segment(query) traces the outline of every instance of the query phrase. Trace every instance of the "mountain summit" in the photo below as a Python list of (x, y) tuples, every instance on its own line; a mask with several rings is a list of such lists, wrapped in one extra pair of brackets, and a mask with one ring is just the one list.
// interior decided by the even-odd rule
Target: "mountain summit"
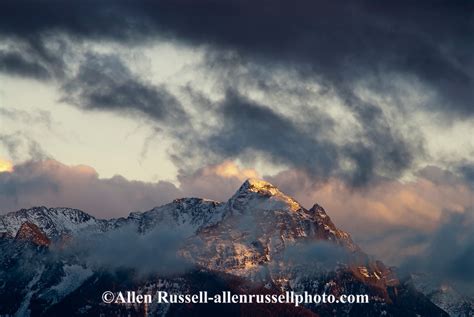
[(252, 178), (245, 181), (233, 196), (228, 201), (229, 208), (234, 211), (245, 212), (246, 209), (249, 209), (254, 212), (256, 208), (269, 210), (280, 209), (295, 212), (304, 209), (297, 201), (283, 193), (275, 186), (265, 181), (253, 178)]
[(250, 178), (245, 181), (241, 186), (237, 192), (238, 193), (252, 192), (270, 196), (272, 195), (281, 194), (277, 187), (263, 180), (254, 178)]

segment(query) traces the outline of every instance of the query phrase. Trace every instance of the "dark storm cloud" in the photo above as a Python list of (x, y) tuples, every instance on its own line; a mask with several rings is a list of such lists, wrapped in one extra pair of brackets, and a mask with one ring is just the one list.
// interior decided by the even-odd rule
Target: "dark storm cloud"
[(35, 61), (29, 60), (24, 56), (21, 53), (8, 51), (0, 51), (0, 72), (3, 72), (9, 74), (35, 78), (40, 79), (46, 79), (50, 77), (50, 75), (47, 68)]
[(469, 163), (465, 162), (466, 163), (460, 164), (460, 166), (458, 168), (459, 173), (463, 176), (466, 181), (474, 188), (474, 163), (470, 162)]
[[(468, 291), (470, 296), (474, 295), (474, 289), (472, 286), (474, 282), (474, 243), (474, 234), (472, 230), (474, 223), (474, 214), (473, 210), (467, 210), (462, 213), (447, 212), (439, 224), (437, 230), (430, 235), (414, 235), (415, 239), (427, 242), (428, 246), (425, 251), (418, 255), (407, 259), (402, 266), (402, 271), (415, 272), (428, 272), (435, 278), (440, 278), (441, 282), (449, 280), (464, 288)], [(413, 244), (410, 240), (406, 244)]]
[[(4, 147), (12, 159), (17, 160), (21, 157), (26, 157), (32, 160), (39, 160), (47, 158), (48, 154), (44, 150), (38, 142), (25, 132), (18, 131), (13, 133), (7, 134), (0, 134), (0, 145)], [(1, 113), (4, 111), (0, 111), (0, 115)]]
[(410, 167), (415, 158), (423, 155), (424, 151), (422, 143), (422, 138), (414, 131), (410, 137), (401, 135), (397, 130), (397, 127), (385, 116), (380, 108), (373, 104), (361, 100), (353, 94), (349, 92), (344, 93), (346, 104), (351, 112), (364, 129), (358, 137), (359, 140), (366, 140), (357, 142), (344, 146), (342, 151), (354, 162), (357, 168), (351, 178), (353, 184), (358, 185), (367, 184), (376, 173), (376, 169), (383, 172), (387, 176), (394, 177), (398, 176), (401, 172)]
[(85, 61), (80, 66), (76, 76), (69, 81), (63, 86), (64, 94), (64, 100), (88, 110), (109, 110), (144, 115), (154, 120), (172, 124), (180, 120), (185, 120), (185, 114), (179, 102), (163, 87), (155, 86), (141, 79), (130, 71), (120, 58), (114, 55), (101, 55), (88, 53), (85, 57)]
[[(313, 166), (321, 174), (328, 170), (332, 170), (337, 162), (337, 153), (332, 144), (319, 141), (307, 134), (303, 127), (298, 127), (289, 119), (275, 112), (271, 108), (263, 106), (249, 100), (235, 92), (229, 91), (220, 110), (223, 121), (221, 130), (209, 139), (209, 147), (216, 152), (220, 152), (225, 156), (236, 156), (247, 150), (258, 150), (269, 154), (282, 163), (289, 163), (306, 166)], [(325, 127), (315, 124), (314, 134)], [(315, 164), (310, 164), (310, 159)]]
[[(374, 108), (369, 111), (374, 113), (364, 115), (364, 120), (371, 124), (361, 137), (359, 142), (339, 145), (327, 139), (326, 131), (333, 129), (333, 122), (314, 110), (313, 115), (314, 121), (309, 125), (289, 118), (276, 112), (269, 107), (254, 102), (233, 91), (228, 91), (224, 100), (219, 109), (218, 115), (221, 120), (221, 127), (213, 134), (198, 145), (217, 153), (223, 158), (249, 155), (253, 152), (262, 153), (270, 160), (278, 164), (283, 164), (302, 169), (321, 179), (331, 176), (339, 176), (349, 181), (354, 185), (365, 185), (380, 173), (391, 173), (396, 174), (411, 165), (414, 150), (409, 142), (392, 132), (389, 124), (383, 121), (383, 116)], [(355, 165), (353, 169), (346, 171), (341, 168), (344, 160), (348, 160)], [(368, 105), (363, 109), (369, 109)]]
[[(38, 63), (63, 83), (64, 100), (84, 109), (109, 110), (121, 113), (140, 115), (173, 128), (163, 132), (177, 140), (171, 154), (178, 167), (186, 170), (186, 162), (200, 152), (203, 160), (241, 157), (253, 152), (264, 153), (275, 162), (306, 170), (314, 176), (340, 175), (355, 185), (366, 184), (379, 175), (396, 177), (424, 153), (422, 140), (414, 130), (412, 136), (403, 135), (377, 105), (361, 99), (355, 91), (358, 84), (369, 88), (372, 92), (395, 99), (400, 97), (393, 78), (403, 78), (422, 87), (421, 91), (434, 96), (425, 104), (417, 104), (425, 109), (441, 111), (445, 117), (468, 116), (473, 113), (473, 93), (472, 76), (474, 68), (471, 36), (473, 29), (472, 2), (425, 1), (384, 3), (365, 1), (354, 3), (343, 2), (303, 1), (296, 4), (285, 1), (161, 1), (5, 1), (0, 12), (0, 34), (12, 43), (5, 54), (24, 52), (18, 47), (25, 47), (25, 60)], [(233, 89), (239, 93), (227, 94), (220, 107), (211, 107), (206, 114), (224, 120), (220, 127), (206, 127), (215, 131), (208, 139), (189, 117), (189, 125), (180, 123), (189, 116), (176, 98), (164, 86), (156, 86), (131, 71), (118, 56), (86, 53), (76, 72), (71, 76), (62, 50), (68, 51), (68, 44), (89, 40), (102, 43), (145, 44), (158, 39), (181, 43), (205, 49), (207, 53), (204, 68), (227, 79), (219, 83), (224, 91)], [(255, 87), (269, 95), (277, 95), (286, 85), (269, 83), (268, 70), (277, 68), (297, 72), (296, 81), (310, 79), (336, 95), (363, 129), (352, 137), (360, 141), (342, 145), (325, 136), (324, 129), (331, 129), (332, 125), (322, 109), (312, 110), (312, 124), (277, 113), (270, 101), (263, 107), (245, 96), (247, 91), (235, 87), (239, 79), (228, 69), (258, 65), (249, 71), (257, 83)], [(398, 101), (398, 113), (417, 110)], [(356, 167), (349, 172), (340, 170), (344, 160)], [(7, 65), (11, 72), (23, 73), (11, 60)], [(304, 110), (303, 106), (290, 103), (288, 107)], [(202, 109), (193, 112), (204, 116)], [(297, 87), (294, 95), (304, 90)]]
[[(136, 36), (136, 32), (144, 31), (147, 13), (137, 9), (141, 6), (141, 2), (123, 1), (95, 1), (91, 0), (66, 2), (55, 0), (31, 1), (20, 1), (8, 0), (2, 2), (0, 29), (0, 34), (28, 40), (32, 40), (47, 32), (65, 32), (77, 37), (83, 37), (99, 39), (107, 38), (121, 40)], [(137, 30), (131, 30), (135, 26)]]
[(234, 50), (247, 57), (280, 63), (299, 68), (301, 72), (310, 76), (317, 75), (333, 85), (350, 86), (352, 82), (370, 75), (383, 77), (388, 74), (399, 73), (409, 75), (430, 87), (439, 97), (437, 102), (427, 106), (460, 114), (472, 114), (473, 86), (472, 34), (473, 28), (472, 12), (474, 4), (470, 1), (400, 1), (394, 2), (360, 1), (356, 3), (347, 2), (303, 1), (296, 4), (288, 1), (203, 1), (198, 3), (189, 0), (173, 1), (65, 1), (2, 1), (0, 28), (2, 35), (28, 40), (49, 32), (63, 32), (79, 38), (101, 39), (136, 42), (159, 35), (196, 45), (206, 45), (214, 48)]
[(9, 119), (7, 120), (15, 121), (15, 120), (30, 124), (31, 125), (38, 124), (43, 126), (50, 130), (52, 129), (53, 124), (53, 120), (50, 112), (42, 110), (27, 111), (16, 109), (12, 109), (0, 108), (0, 118)]
[(30, 36), (24, 38), (15, 36), (11, 37), (2, 37), (0, 32), (0, 42), (5, 46), (0, 49), (0, 72), (4, 72), (10, 75), (28, 77), (40, 80), (44, 80), (59, 79), (64, 77), (67, 71), (66, 67), (68, 58), (71, 54), (71, 48), (67, 38), (63, 35), (51, 36), (46, 40), (44, 35)]

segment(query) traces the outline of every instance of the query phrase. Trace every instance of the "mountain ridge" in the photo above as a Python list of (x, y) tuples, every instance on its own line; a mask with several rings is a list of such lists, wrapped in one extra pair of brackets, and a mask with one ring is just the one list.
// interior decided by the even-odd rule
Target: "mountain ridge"
[[(137, 240), (154, 237), (151, 242), (160, 245), (155, 232), (186, 233), (176, 250), (178, 254), (201, 270), (219, 275), (232, 276), (244, 282), (268, 287), (276, 292), (288, 290), (307, 291), (314, 294), (328, 292), (335, 294), (367, 292), (375, 303), (370, 307), (380, 314), (400, 309), (413, 312), (429, 311), (431, 316), (446, 316), (443, 312), (421, 294), (402, 285), (393, 269), (365, 254), (359, 246), (352, 241), (350, 234), (337, 228), (323, 208), (316, 203), (309, 210), (268, 182), (249, 178), (225, 203), (198, 198), (181, 198), (144, 212), (132, 212), (126, 217), (107, 219), (98, 219), (78, 209), (36, 207), (0, 216), (0, 236), (16, 236), (21, 227), (36, 228), (54, 243), (59, 241), (62, 249), (68, 250), (70, 244), (84, 236), (97, 237), (99, 243), (104, 237), (119, 237), (124, 232), (134, 232), (138, 235), (131, 238)], [(27, 253), (41, 252), (37, 260), (43, 268), (56, 267), (57, 273), (31, 272), (29, 279), (42, 284), (31, 291), (32, 286), (28, 283), (18, 291), (29, 299), (21, 303), (21, 307), (30, 307), (35, 300), (41, 302), (41, 310), (45, 311), (65, 299), (54, 297), (50, 302), (50, 285), (58, 282), (43, 280), (48, 276), (77, 276), (73, 290), (87, 286), (89, 276), (95, 276), (95, 281), (101, 281), (107, 268), (98, 270), (74, 256), (62, 262), (47, 265), (41, 261), (48, 261), (48, 244), (45, 249), (29, 251)], [(333, 315), (342, 316), (360, 316), (347, 314), (357, 306), (320, 307), (308, 307), (315, 313), (329, 316)], [(0, 238), (0, 243), (5, 244), (5, 250), (18, 253), (14, 240)], [(10, 258), (2, 259), (0, 255), (0, 274), (12, 270)], [(398, 294), (410, 294), (425, 303), (419, 307)], [(34, 239), (42, 235), (35, 231)], [(10, 307), (12, 313), (20, 308)], [(161, 282), (152, 287), (160, 288)], [(5, 313), (0, 306), (0, 314)], [(8, 280), (8, 274), (3, 277)]]

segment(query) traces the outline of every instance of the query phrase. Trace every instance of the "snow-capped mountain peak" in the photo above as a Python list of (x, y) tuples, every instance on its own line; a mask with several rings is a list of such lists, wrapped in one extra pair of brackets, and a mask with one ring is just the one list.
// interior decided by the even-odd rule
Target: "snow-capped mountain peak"
[(278, 193), (279, 192), (278, 188), (266, 181), (260, 179), (252, 178), (248, 178), (242, 185), (239, 189), (238, 191), (247, 191), (263, 193), (269, 195), (274, 195)]
[(275, 186), (266, 181), (253, 178), (246, 180), (232, 197), (229, 199), (228, 204), (231, 210), (235, 211), (244, 212), (248, 209), (257, 210), (255, 209), (266, 210), (286, 210), (295, 212), (303, 209), (303, 207), (295, 200), (282, 192)]

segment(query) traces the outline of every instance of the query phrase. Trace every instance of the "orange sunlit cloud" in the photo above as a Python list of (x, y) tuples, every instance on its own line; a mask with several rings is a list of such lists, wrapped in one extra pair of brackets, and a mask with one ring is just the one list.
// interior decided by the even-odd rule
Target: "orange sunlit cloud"
[(12, 172), (13, 170), (13, 166), (12, 162), (5, 160), (4, 160), (0, 158), (0, 173), (5, 172)]
[(210, 174), (214, 174), (226, 178), (237, 178), (241, 180), (244, 180), (248, 178), (259, 178), (257, 171), (253, 169), (244, 168), (240, 168), (237, 164), (232, 161), (224, 161), (223, 163), (213, 166), (204, 169), (204, 173), (209, 175)]

